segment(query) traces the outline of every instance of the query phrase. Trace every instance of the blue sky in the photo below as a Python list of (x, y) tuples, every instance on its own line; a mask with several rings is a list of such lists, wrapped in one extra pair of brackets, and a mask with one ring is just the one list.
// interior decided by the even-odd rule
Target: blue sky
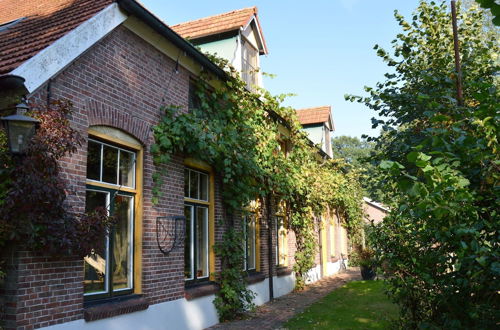
[(269, 56), (261, 56), (262, 71), (277, 75), (274, 79), (265, 78), (264, 86), (274, 94), (285, 93), (293, 93), (297, 95), (287, 100), (285, 104), (298, 108), (326, 105), (331, 105), (336, 129), (333, 136), (346, 135), (361, 137), (362, 134), (377, 135), (378, 131), (372, 130), (370, 118), (375, 114), (363, 105), (351, 103), (344, 100), (344, 94), (363, 94), (363, 85), (373, 86), (378, 81), (383, 81), (383, 75), (388, 69), (376, 55), (372, 47), (377, 43), (387, 48), (400, 30), (392, 14), (396, 8), (407, 18), (418, 5), (418, 0), (317, 0), (313, 1), (279, 0), (223, 0), (201, 1), (174, 1), (142, 0), (145, 6), (163, 20), (170, 25), (246, 7), (257, 6), (259, 18), (269, 50)]

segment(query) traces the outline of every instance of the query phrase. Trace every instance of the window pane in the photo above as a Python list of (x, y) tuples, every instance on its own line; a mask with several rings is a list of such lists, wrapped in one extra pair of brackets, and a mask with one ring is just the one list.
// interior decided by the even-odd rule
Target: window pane
[(120, 151), (120, 167), (119, 184), (124, 186), (131, 187), (135, 187), (134, 177), (135, 169), (135, 158), (133, 153), (121, 150)]
[(191, 172), (187, 169), (185, 169), (184, 172), (184, 195), (185, 197), (189, 197), (189, 172)]
[[(106, 284), (106, 279), (107, 267), (106, 262), (107, 256), (108, 242), (107, 237), (102, 237), (96, 240), (96, 244), (89, 256), (84, 257), (84, 294), (92, 293), (105, 292), (107, 291)], [(98, 207), (107, 207), (108, 193), (93, 191), (86, 191), (86, 212), (91, 212)]]
[(189, 197), (195, 199), (199, 199), (198, 192), (199, 173), (194, 171), (190, 171), (190, 192)]
[(208, 276), (208, 209), (204, 207), (197, 207), (196, 236), (197, 234), (197, 277), (199, 278)]
[(279, 252), (280, 254), (279, 247), (279, 230), (280, 226), (279, 223), (281, 222), (280, 217), (276, 217), (275, 220), (275, 230), (276, 240), (275, 245), (276, 243), (275, 250), (275, 261), (276, 265), (279, 265)]
[(189, 86), (188, 97), (188, 109), (191, 113), (191, 110), (200, 108), (200, 100), (198, 96), (196, 94), (196, 87), (194, 82), (190, 82)]
[(102, 181), (113, 184), (117, 184), (117, 179), (118, 157), (118, 149), (103, 145), (103, 166)]
[(192, 267), (193, 263), (192, 263), (194, 256), (192, 247), (193, 245), (192, 220), (193, 214), (192, 210), (193, 206), (185, 206), (184, 211), (185, 219), (186, 217), (185, 232), (184, 251), (185, 267), (184, 269), (185, 279), (192, 279), (193, 277)]
[(208, 175), (199, 173), (200, 181), (200, 197), (198, 197), (202, 200), (208, 201)]
[(91, 141), (88, 142), (87, 165), (87, 177), (88, 179), (100, 181), (100, 170), (101, 148), (101, 144)]
[(285, 249), (286, 245), (286, 231), (284, 227), (284, 218), (280, 216), (279, 215), (277, 223), (278, 227), (278, 240), (277, 242), (279, 254), (278, 257), (278, 264), (281, 265), (285, 265), (286, 263), (286, 259), (287, 257)]
[(247, 263), (248, 255), (247, 251), (248, 247), (248, 216), (243, 216), (242, 222), (243, 246), (244, 251), (243, 266), (243, 270), (247, 270)]
[(279, 265), (285, 265), (286, 257), (287, 257), (285, 252), (286, 242), (286, 231), (284, 227), (284, 217), (280, 216), (276, 216), (276, 264)]
[(115, 225), (113, 237), (113, 289), (115, 290), (119, 289), (132, 288), (132, 269), (133, 265), (132, 246), (132, 227), (133, 221), (132, 216), (133, 212), (133, 197), (117, 195), (115, 198), (115, 210), (114, 214), (117, 218), (117, 224)]
[(286, 240), (286, 233), (284, 229), (280, 231), (280, 257), (279, 264), (281, 265), (285, 265), (287, 256), (285, 252)]
[(255, 216), (252, 215), (247, 218), (247, 251), (247, 256), (248, 254), (247, 261), (247, 267), (250, 271), (250, 269), (255, 269), (255, 245), (256, 241), (255, 222)]

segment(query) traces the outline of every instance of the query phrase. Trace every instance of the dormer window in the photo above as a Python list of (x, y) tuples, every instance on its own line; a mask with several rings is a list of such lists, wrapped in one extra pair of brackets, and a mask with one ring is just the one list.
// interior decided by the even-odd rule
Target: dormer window
[(246, 82), (248, 90), (255, 91), (255, 86), (258, 86), (258, 61), (259, 51), (249, 42), (243, 38), (242, 41), (242, 70), (241, 72), (243, 81)]

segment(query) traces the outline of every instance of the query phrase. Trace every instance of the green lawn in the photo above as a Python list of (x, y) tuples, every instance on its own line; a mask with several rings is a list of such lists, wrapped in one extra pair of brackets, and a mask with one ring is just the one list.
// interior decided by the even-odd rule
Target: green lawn
[(390, 302), (384, 293), (382, 281), (356, 281), (351, 282), (327, 295), (327, 296), (310, 306), (303, 312), (288, 321), (283, 327), (287, 329), (386, 329), (390, 327), (390, 321), (397, 317), (398, 309), (396, 305)]

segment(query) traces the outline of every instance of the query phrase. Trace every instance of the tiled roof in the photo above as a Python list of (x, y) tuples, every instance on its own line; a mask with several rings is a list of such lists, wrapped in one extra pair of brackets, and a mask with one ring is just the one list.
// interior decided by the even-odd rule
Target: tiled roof
[[(7, 74), (48, 46), (113, 2), (113, 0), (0, 0), (0, 74)], [(11, 25), (7, 23), (19, 19), (16, 23)]]
[(247, 25), (252, 17), (257, 14), (257, 7), (250, 7), (212, 16), (207, 17), (171, 26), (170, 27), (184, 38), (193, 39), (236, 30)]
[(322, 106), (320, 107), (309, 108), (296, 110), (297, 115), (299, 122), (303, 125), (311, 124), (328, 122), (331, 115), (331, 106)]

